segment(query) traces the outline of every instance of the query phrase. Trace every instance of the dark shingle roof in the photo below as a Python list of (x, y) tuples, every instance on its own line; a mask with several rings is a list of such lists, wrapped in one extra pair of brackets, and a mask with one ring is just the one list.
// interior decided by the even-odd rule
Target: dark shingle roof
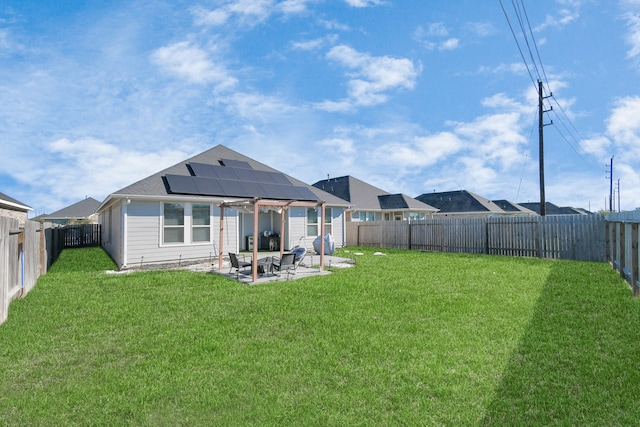
[[(574, 208), (570, 207), (560, 207), (554, 204), (549, 202), (545, 202), (546, 215), (586, 215), (588, 211)], [(539, 214), (540, 214), (540, 202), (523, 202), (518, 204)]]
[(506, 213), (497, 204), (485, 198), (465, 190), (434, 193), (425, 193), (415, 198), (439, 209), (439, 213), (469, 213), (473, 212), (498, 213)]
[(493, 200), (493, 202), (506, 212), (513, 212), (532, 213), (534, 212), (516, 203), (511, 202), (507, 200)]
[(391, 194), (383, 190), (356, 178), (352, 176), (345, 176), (319, 181), (313, 184), (314, 187), (319, 188), (345, 200), (349, 202), (358, 210), (408, 210), (428, 212), (438, 210), (433, 207), (414, 199), (409, 196), (402, 194)]

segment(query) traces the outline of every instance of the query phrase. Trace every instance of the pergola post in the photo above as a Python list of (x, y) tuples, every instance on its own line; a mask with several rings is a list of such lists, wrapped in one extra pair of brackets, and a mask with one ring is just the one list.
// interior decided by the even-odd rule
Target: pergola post
[(224, 211), (225, 209), (224, 204), (220, 204), (220, 208), (219, 239), (219, 265), (218, 267), (219, 271), (222, 271), (223, 261), (223, 250), (224, 250), (223, 246), (224, 222)]

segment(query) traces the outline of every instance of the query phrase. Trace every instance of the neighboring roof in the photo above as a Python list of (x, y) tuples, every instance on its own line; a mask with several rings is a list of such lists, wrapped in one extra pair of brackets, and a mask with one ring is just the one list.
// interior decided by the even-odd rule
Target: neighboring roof
[[(313, 199), (322, 200), (331, 206), (346, 206), (345, 201), (296, 179), (264, 164), (221, 145), (212, 148), (121, 189), (108, 196), (99, 209), (107, 205), (112, 198), (137, 197), (158, 197), (187, 196), (195, 199), (215, 197), (236, 199), (252, 197), (275, 198), (282, 200), (292, 200), (297, 199), (289, 192), (297, 188), (305, 198), (311, 193)], [(255, 185), (266, 183), (265, 179), (273, 180), (274, 184), (280, 183), (278, 188), (267, 185)], [(258, 182), (252, 177), (251, 170), (259, 175)], [(241, 185), (246, 182), (250, 182), (248, 186)], [(240, 189), (231, 191), (231, 187)], [(248, 193), (246, 194), (229, 194), (233, 193)]]
[(403, 194), (391, 194), (383, 190), (351, 176), (345, 176), (319, 181), (313, 184), (314, 187), (324, 190), (351, 203), (354, 208), (360, 210), (369, 210), (373, 211), (382, 210), (405, 210), (431, 212), (438, 211), (434, 207)]
[(485, 198), (465, 190), (434, 193), (425, 193), (415, 198), (439, 209), (439, 214), (446, 213), (496, 213), (503, 214), (507, 212), (495, 203)]
[[(549, 202), (545, 202), (546, 215), (581, 215), (592, 214), (584, 209), (578, 209), (570, 207), (560, 207), (554, 204)], [(520, 205), (537, 213), (540, 214), (540, 202), (521, 202)]]
[(42, 215), (37, 218), (41, 220), (62, 219), (85, 219), (96, 213), (97, 209), (100, 205), (100, 202), (88, 196), (87, 198), (47, 215)]
[(527, 208), (516, 203), (511, 202), (507, 200), (493, 200), (493, 202), (506, 212), (517, 213), (515, 212), (533, 214), (534, 212)]
[(11, 210), (24, 211), (24, 212), (28, 211), (33, 210), (31, 207), (5, 194), (0, 192), (0, 206), (4, 207)]

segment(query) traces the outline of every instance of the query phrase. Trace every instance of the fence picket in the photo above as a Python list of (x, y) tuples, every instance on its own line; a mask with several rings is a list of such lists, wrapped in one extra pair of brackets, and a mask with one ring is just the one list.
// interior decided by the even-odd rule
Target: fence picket
[(347, 223), (347, 245), (377, 247), (384, 247), (430, 251), (480, 253), (500, 255), (599, 261), (606, 261), (605, 218), (601, 215), (566, 215), (568, 216), (526, 217), (439, 218), (417, 221), (401, 221), (351, 222)]

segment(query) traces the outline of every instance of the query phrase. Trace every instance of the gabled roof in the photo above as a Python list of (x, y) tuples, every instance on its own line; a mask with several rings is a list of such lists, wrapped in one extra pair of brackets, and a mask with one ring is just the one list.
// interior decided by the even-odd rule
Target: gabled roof
[(511, 202), (503, 199), (504, 200), (493, 200), (493, 202), (506, 212), (517, 213), (526, 213), (533, 214), (534, 212), (527, 208), (516, 203)]
[(495, 203), (478, 195), (465, 190), (434, 193), (425, 193), (415, 198), (439, 209), (439, 214), (446, 213), (493, 213), (504, 214), (507, 212)]
[[(99, 209), (107, 205), (111, 199), (117, 198), (134, 197), (165, 198), (169, 197), (210, 198), (236, 199), (253, 197), (276, 198), (283, 200), (294, 200), (293, 196), (286, 191), (300, 190), (302, 194), (315, 200), (323, 200), (330, 206), (344, 206), (348, 205), (345, 201), (296, 179), (264, 164), (221, 145), (217, 145), (212, 148), (110, 194)], [(264, 180), (271, 180), (274, 185), (279, 182), (281, 186), (277, 189), (268, 185), (260, 185), (268, 182)], [(250, 185), (242, 185), (244, 175), (250, 181)]]
[(438, 209), (403, 194), (391, 194), (383, 190), (351, 176), (342, 176), (344, 177), (331, 178), (314, 183), (313, 186), (328, 192), (349, 202), (356, 209), (365, 211), (394, 210), (406, 210), (426, 212), (434, 212)]
[(5, 194), (0, 192), (0, 206), (10, 210), (15, 210), (24, 212), (32, 210), (31, 207)]
[(99, 206), (100, 206), (100, 202), (90, 197), (84, 199), (71, 205), (49, 214), (40, 216), (38, 219), (42, 220), (63, 219), (85, 219), (96, 213)]
[[(545, 202), (546, 215), (586, 215), (591, 213), (583, 209), (578, 209), (571, 207), (560, 207), (554, 204), (549, 202)], [(539, 214), (540, 214), (540, 202), (524, 202), (518, 204)]]

